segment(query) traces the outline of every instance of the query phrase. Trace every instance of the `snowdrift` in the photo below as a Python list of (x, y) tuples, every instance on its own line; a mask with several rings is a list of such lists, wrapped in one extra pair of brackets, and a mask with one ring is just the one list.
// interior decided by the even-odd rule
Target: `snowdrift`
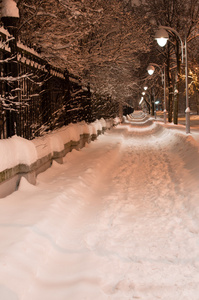
[(82, 122), (74, 124), (72, 123), (57, 130), (49, 133), (43, 136), (30, 141), (17, 136), (4, 140), (0, 140), (0, 157), (4, 157), (0, 162), (0, 198), (14, 191), (18, 186), (21, 177), (25, 176), (30, 183), (35, 184), (37, 175), (51, 166), (53, 159), (60, 163), (63, 163), (63, 158), (66, 154), (74, 149), (80, 149), (85, 146), (86, 143), (89, 143), (97, 138), (97, 136), (113, 126), (121, 123), (119, 118), (105, 120), (101, 119), (89, 124)]

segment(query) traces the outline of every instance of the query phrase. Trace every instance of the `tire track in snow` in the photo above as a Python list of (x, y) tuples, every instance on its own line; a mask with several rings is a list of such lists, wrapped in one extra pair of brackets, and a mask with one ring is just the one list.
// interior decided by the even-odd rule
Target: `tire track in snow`
[[(106, 199), (108, 204), (105, 208), (102, 218), (102, 227), (99, 226), (99, 236), (92, 248), (101, 256), (109, 254), (111, 257), (115, 257), (121, 261), (132, 261), (131, 267), (127, 270), (137, 282), (137, 274), (131, 269), (135, 267), (140, 277), (148, 268), (147, 276), (151, 276), (154, 280), (149, 289), (153, 289), (157, 284), (157, 291), (155, 292), (161, 296), (162, 291), (166, 289), (165, 286), (169, 287), (173, 294), (182, 295), (181, 291), (185, 282), (187, 283), (187, 290), (191, 289), (190, 294), (196, 289), (197, 275), (194, 280), (192, 274), (196, 274), (198, 264), (197, 256), (198, 252), (196, 244), (194, 245), (190, 229), (184, 222), (188, 214), (184, 209), (184, 204), (189, 200), (190, 194), (187, 194), (186, 187), (181, 177), (182, 173), (187, 171), (183, 169), (182, 159), (173, 153), (174, 148), (163, 147), (161, 139), (154, 137), (152, 143), (141, 144), (136, 145), (133, 134), (128, 141), (128, 148), (124, 146), (119, 166), (112, 170), (112, 182), (110, 181), (112, 193), (108, 194)], [(121, 267), (120, 271), (125, 279), (110, 283), (104, 286), (105, 291), (110, 295), (114, 291), (127, 286), (132, 291), (129, 287), (133, 284), (126, 272)], [(166, 278), (170, 268), (175, 275), (179, 278), (176, 282), (175, 277), (169, 276), (171, 279), (168, 283)], [(104, 221), (107, 217), (107, 227), (105, 226)], [(146, 300), (146, 288), (143, 296)], [(162, 286), (158, 284), (162, 279)], [(176, 288), (171, 285), (175, 282)], [(129, 257), (129, 249), (132, 254)], [(157, 283), (157, 275), (160, 276)], [(102, 245), (100, 245), (100, 241), (103, 241)]]
[[(186, 153), (193, 148), (184, 140), (169, 131), (164, 130), (149, 121), (148, 125), (140, 123), (139, 127), (131, 124), (115, 128), (84, 149), (67, 155), (63, 166), (56, 165), (39, 177), (37, 188), (29, 194), (24, 192), (24, 199), (36, 199), (29, 202), (29, 208), (18, 214), (18, 223), (27, 221), (31, 216), (31, 222), (24, 234), (23, 240), (17, 239), (7, 254), (4, 278), (5, 285), (10, 274), (16, 278), (13, 285), (10, 282), (10, 288), (18, 292), (20, 300), (27, 299), (31, 300), (40, 299), (56, 300), (67, 299), (81, 300), (86, 299), (142, 299), (146, 300), (157, 299), (166, 300), (187, 299), (198, 300), (199, 288), (199, 263), (197, 210), (193, 214), (193, 202), (194, 194), (199, 191), (193, 171), (194, 166), (190, 169)], [(191, 184), (193, 191), (184, 182), (192, 174)], [(39, 206), (42, 198), (42, 212)], [(19, 273), (19, 282), (15, 275)], [(33, 267), (31, 259), (35, 262)], [(19, 192), (23, 195), (23, 189)], [(187, 205), (191, 202), (192, 206)]]

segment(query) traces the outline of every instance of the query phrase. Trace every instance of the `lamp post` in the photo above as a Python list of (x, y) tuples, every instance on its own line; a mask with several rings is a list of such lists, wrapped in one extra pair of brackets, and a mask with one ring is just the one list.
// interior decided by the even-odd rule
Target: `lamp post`
[(141, 97), (139, 104), (140, 105), (141, 105), (144, 99), (144, 97)]
[(150, 104), (146, 99), (147, 92), (144, 91), (147, 91), (148, 87), (146, 86), (145, 85), (144, 90), (141, 94), (142, 94), (141, 99), (139, 103), (140, 106), (144, 100), (148, 108), (149, 112), (150, 115)]
[(190, 133), (190, 112), (188, 94), (188, 66), (187, 47), (187, 37), (185, 34), (185, 39), (184, 44), (178, 32), (174, 29), (170, 27), (164, 26), (160, 26), (160, 28), (156, 33), (155, 38), (160, 46), (162, 47), (166, 45), (166, 43), (169, 38), (167, 30), (168, 31), (170, 31), (174, 33), (179, 39), (181, 44), (181, 48), (182, 62), (183, 63), (185, 59), (185, 79), (186, 99), (186, 111), (185, 109), (186, 117), (186, 133)]
[[(166, 83), (165, 68), (165, 63), (164, 66), (163, 71), (162, 69), (159, 65), (154, 63), (150, 63), (147, 69), (147, 73), (148, 71), (149, 75), (153, 75), (154, 71), (155, 71), (155, 67), (158, 67), (160, 69), (162, 76), (162, 82), (164, 86), (164, 122), (166, 125), (166, 111), (167, 113), (166, 108)], [(162, 42), (163, 44), (163, 41)]]

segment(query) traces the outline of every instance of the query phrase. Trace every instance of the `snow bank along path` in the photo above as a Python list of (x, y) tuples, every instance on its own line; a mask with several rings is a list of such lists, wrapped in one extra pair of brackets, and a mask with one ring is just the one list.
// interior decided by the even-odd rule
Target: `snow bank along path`
[(36, 176), (50, 167), (53, 160), (61, 163), (64, 156), (73, 149), (80, 149), (92, 140), (96, 139), (98, 135), (104, 132), (104, 131), (121, 122), (119, 118), (109, 119), (105, 120), (102, 118), (89, 124), (83, 121), (75, 124), (72, 123), (54, 131), (30, 141), (20, 137), (16, 136), (6, 139), (0, 140), (0, 157), (4, 159), (0, 159), (0, 197), (4, 197), (10, 194), (18, 188), (18, 185), (22, 176), (24, 177), (32, 184), (36, 184)]
[(130, 119), (114, 128), (80, 151), (74, 150), (65, 156), (63, 166), (54, 162), (52, 167), (38, 176), (37, 185), (33, 187), (23, 178), (18, 191), (0, 201), (0, 299), (5, 300), (83, 300), (124, 299), (199, 300), (199, 288), (199, 162), (198, 145), (191, 135), (186, 135), (174, 130), (169, 130), (150, 120), (138, 121)]

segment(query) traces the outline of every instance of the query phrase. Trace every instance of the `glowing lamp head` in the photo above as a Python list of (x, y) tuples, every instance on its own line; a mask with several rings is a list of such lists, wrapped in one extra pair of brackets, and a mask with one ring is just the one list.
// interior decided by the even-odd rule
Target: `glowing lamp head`
[(159, 38), (156, 39), (158, 44), (160, 47), (164, 47), (166, 45), (167, 41), (167, 39), (163, 37)]
[(149, 75), (153, 75), (153, 74), (155, 70), (154, 66), (150, 65), (149, 65), (147, 69), (147, 71)]
[(156, 39), (158, 44), (160, 45), (158, 46), (164, 47), (166, 45), (167, 41), (169, 38), (168, 32), (166, 30), (162, 28), (161, 28), (156, 32), (155, 36), (155, 40)]

